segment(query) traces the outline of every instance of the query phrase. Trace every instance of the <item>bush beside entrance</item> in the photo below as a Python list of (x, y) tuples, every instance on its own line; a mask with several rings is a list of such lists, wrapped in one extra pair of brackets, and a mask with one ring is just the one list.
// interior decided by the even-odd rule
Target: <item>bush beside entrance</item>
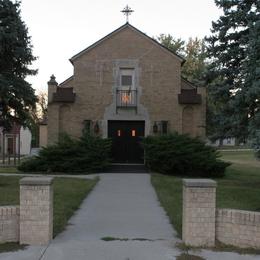
[(108, 139), (104, 139), (86, 134), (79, 139), (74, 139), (65, 134), (61, 135), (57, 144), (48, 146), (40, 151), (39, 156), (34, 157), (23, 162), (18, 168), (20, 171), (29, 172), (53, 172), (76, 173), (82, 172), (87, 173), (91, 173), (101, 171), (105, 168), (110, 164), (110, 159), (111, 141)]
[(229, 163), (219, 160), (219, 154), (215, 148), (208, 146), (198, 138), (193, 138), (186, 135), (181, 135), (177, 133), (160, 136), (150, 136), (145, 138), (143, 142), (145, 151), (145, 160), (149, 168), (154, 171), (169, 175), (178, 175), (196, 177), (220, 177), (224, 176), (226, 167), (230, 165)]

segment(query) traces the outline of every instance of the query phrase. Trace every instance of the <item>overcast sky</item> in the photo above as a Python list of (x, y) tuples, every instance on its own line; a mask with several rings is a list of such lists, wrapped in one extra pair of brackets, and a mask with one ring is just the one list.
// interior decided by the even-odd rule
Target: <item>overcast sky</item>
[(156, 36), (162, 33), (170, 34), (177, 38), (187, 39), (196, 36), (201, 38), (210, 34), (211, 22), (217, 20), (221, 12), (215, 5), (214, 0), (162, 0), (160, 1), (150, 0), (48, 0), (22, 0), (21, 10), (23, 19), (29, 30), (29, 34), (32, 38), (33, 49), (34, 55), (38, 57), (38, 60), (34, 62), (33, 67), (39, 70), (38, 75), (27, 79), (37, 91), (43, 91), (47, 92), (47, 82), (51, 74), (55, 74), (58, 84), (73, 74), (73, 68), (68, 59), (96, 41), (108, 34), (125, 23), (125, 16), (120, 12), (127, 4), (135, 11), (130, 17), (130, 23), (149, 36)]

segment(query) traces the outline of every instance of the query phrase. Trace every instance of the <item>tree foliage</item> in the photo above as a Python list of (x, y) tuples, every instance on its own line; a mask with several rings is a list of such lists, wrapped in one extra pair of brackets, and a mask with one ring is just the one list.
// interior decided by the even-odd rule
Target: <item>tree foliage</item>
[(259, 113), (259, 77), (260, 73), (259, 64), (259, 38), (260, 2), (257, 0), (243, 0), (239, 1), (221, 0), (215, 0), (216, 5), (223, 10), (223, 14), (217, 21), (212, 23), (212, 35), (207, 38), (208, 48), (208, 55), (212, 62), (207, 75), (207, 81), (209, 84), (209, 92), (214, 115), (213, 123), (216, 127), (215, 138), (222, 137), (233, 136), (239, 138), (242, 142), (247, 138), (250, 132), (250, 124), (255, 130), (255, 122)]
[(0, 0), (0, 94), (2, 110), (2, 124), (7, 131), (15, 121), (16, 122), (22, 125), (26, 125), (30, 116), (29, 110), (34, 106), (37, 99), (35, 95), (34, 90), (26, 80), (25, 82), (25, 77), (29, 75), (35, 75), (37, 71), (28, 67), (36, 58), (33, 56), (32, 51), (31, 39), (28, 35), (27, 27), (21, 19), (20, 12), (20, 2), (13, 2), (9, 0)]
[(156, 37), (156, 40), (161, 43), (161, 44), (169, 49), (179, 55), (184, 55), (185, 43), (185, 41), (180, 38), (175, 39), (172, 35), (168, 34), (160, 34), (160, 35)]
[(187, 43), (180, 38), (175, 38), (169, 34), (160, 34), (156, 39), (164, 46), (177, 54), (182, 56), (186, 60), (182, 68), (182, 76), (186, 79), (198, 85), (203, 86), (204, 84), (203, 80), (203, 76), (207, 68), (207, 61), (206, 46), (204, 40), (196, 38), (189, 38)]

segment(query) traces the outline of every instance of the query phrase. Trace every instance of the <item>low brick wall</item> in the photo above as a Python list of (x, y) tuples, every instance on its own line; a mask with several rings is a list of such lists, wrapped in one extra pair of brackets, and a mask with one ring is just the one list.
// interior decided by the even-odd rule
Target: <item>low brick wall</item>
[(230, 209), (217, 209), (216, 214), (216, 239), (223, 243), (235, 246), (244, 248), (248, 247), (253, 248), (260, 248), (260, 212), (247, 211)]
[(215, 225), (216, 191), (216, 182), (212, 180), (204, 179), (183, 179), (183, 214), (182, 237), (185, 244), (192, 246), (215, 246)]
[(18, 242), (19, 240), (19, 206), (1, 206), (0, 209), (0, 243), (9, 242)]

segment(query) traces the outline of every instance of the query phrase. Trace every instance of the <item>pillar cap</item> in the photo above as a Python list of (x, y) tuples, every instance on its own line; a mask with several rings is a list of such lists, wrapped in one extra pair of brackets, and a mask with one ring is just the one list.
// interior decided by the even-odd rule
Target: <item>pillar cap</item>
[(56, 77), (52, 74), (49, 81), (48, 80), (48, 85), (53, 85), (57, 86), (58, 84), (56, 81)]
[(183, 185), (187, 187), (216, 187), (217, 185), (216, 181), (209, 179), (183, 179)]
[(53, 181), (53, 177), (25, 177), (21, 179), (20, 180), (20, 185), (31, 185), (36, 186), (47, 185), (51, 185)]

